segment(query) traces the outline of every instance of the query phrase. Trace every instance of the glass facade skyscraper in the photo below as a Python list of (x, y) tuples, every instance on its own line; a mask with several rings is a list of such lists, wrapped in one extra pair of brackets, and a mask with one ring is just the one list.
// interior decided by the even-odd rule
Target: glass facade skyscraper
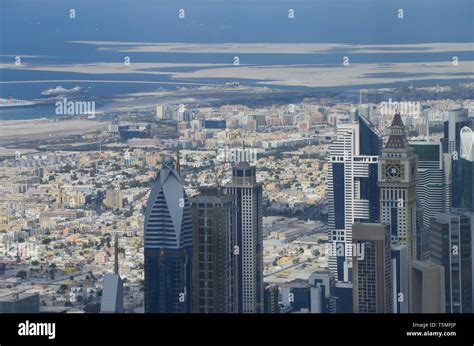
[(237, 246), (234, 251), (237, 257), (237, 275), (238, 307), (237, 311), (243, 313), (264, 313), (263, 259), (263, 203), (262, 198), (263, 191), (262, 184), (257, 182), (256, 177), (256, 167), (246, 162), (240, 162), (232, 166), (232, 182), (224, 187), (227, 194), (235, 196), (237, 205)]
[(459, 142), (460, 150), (457, 159), (452, 161), (453, 195), (453, 207), (466, 209), (474, 212), (474, 141), (474, 137), (473, 133), (474, 127), (474, 120), (470, 120), (469, 122), (465, 122), (463, 127), (459, 131), (460, 137), (461, 137)]
[(164, 157), (162, 167), (155, 181), (149, 197), (145, 215), (144, 245), (145, 249), (145, 313), (178, 313), (191, 311), (192, 256), (193, 246), (191, 211), (190, 204), (179, 174), (175, 168), (173, 157)]
[(437, 213), (432, 221), (431, 228), (431, 260), (444, 268), (446, 313), (472, 313), (474, 301), (474, 277), (473, 273), (474, 263), (474, 213), (465, 210), (453, 209), (452, 213)]
[[(337, 281), (351, 282), (352, 254), (352, 225), (356, 222), (376, 222), (380, 219), (379, 204), (379, 190), (377, 184), (378, 157), (381, 146), (381, 136), (374, 126), (363, 116), (359, 116), (357, 122), (345, 124), (340, 124), (337, 129), (337, 137), (330, 147), (329, 155), (328, 186), (328, 207), (329, 239), (332, 249), (329, 259), (329, 267)], [(343, 251), (339, 250), (343, 247)]]
[(443, 151), (450, 155), (450, 174), (448, 178), (450, 183), (450, 194), (451, 204), (453, 208), (460, 208), (474, 211), (474, 157), (472, 149), (473, 145), (472, 132), (474, 129), (474, 120), (468, 117), (468, 109), (461, 108), (456, 110), (450, 111), (448, 119), (444, 124), (444, 138), (440, 139), (443, 144)]
[(207, 187), (200, 189), (200, 194), (191, 198), (191, 205), (193, 220), (194, 239), (193, 268), (193, 312), (202, 313), (232, 313), (237, 311), (236, 263), (238, 258), (234, 251), (237, 244), (236, 235), (237, 213), (235, 196), (225, 195), (221, 187)]

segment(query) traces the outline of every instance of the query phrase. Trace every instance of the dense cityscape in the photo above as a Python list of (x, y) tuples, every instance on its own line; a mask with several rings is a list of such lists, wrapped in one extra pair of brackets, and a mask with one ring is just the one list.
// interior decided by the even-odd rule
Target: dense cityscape
[(113, 0), (60, 1), (0, 0), (0, 309), (0, 345), (49, 342), (59, 344), (137, 344), (148, 342), (183, 344), (320, 344), (327, 339), (333, 344), (428, 343), (473, 345), (474, 285), (474, 36), (472, 0), (232, 0)]
[[(49, 126), (52, 137), (42, 138), (39, 133), (20, 139), (3, 138), (0, 185), (1, 212), (0, 249), (2, 253), (0, 285), (2, 312), (179, 312), (220, 313), (457, 312), (472, 312), (472, 262), (474, 219), (474, 139), (473, 100), (469, 98), (440, 98), (435, 100), (403, 101), (424, 91), (413, 86), (403, 89), (360, 89), (359, 103), (341, 101), (339, 96), (305, 98), (299, 103), (252, 107), (241, 104), (210, 107), (197, 104), (162, 104), (132, 112), (91, 117), (82, 115), (47, 121), (53, 125), (76, 121), (95, 123), (76, 133), (62, 133)], [(453, 88), (436, 86), (424, 89), (434, 93), (449, 92)], [(456, 89), (472, 93), (472, 84), (459, 84)]]

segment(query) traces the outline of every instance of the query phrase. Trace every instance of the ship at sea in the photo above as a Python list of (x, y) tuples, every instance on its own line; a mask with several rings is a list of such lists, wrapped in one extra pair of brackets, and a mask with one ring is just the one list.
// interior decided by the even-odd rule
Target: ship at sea
[(42, 96), (55, 96), (68, 94), (72, 94), (81, 92), (81, 88), (78, 86), (76, 86), (70, 89), (63, 88), (62, 86), (58, 86), (58, 87), (45, 90), (42, 92), (41, 93)]
[(29, 101), (25, 100), (21, 100), (12, 98), (4, 99), (6, 98), (0, 98), (0, 108), (22, 107), (30, 107), (34, 106), (38, 104), (38, 102)]

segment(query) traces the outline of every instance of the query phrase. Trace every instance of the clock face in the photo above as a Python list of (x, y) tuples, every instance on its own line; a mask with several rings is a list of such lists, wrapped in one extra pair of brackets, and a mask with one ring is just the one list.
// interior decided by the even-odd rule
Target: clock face
[(387, 165), (386, 170), (386, 177), (389, 178), (396, 178), (400, 177), (400, 166), (395, 164), (391, 165)]

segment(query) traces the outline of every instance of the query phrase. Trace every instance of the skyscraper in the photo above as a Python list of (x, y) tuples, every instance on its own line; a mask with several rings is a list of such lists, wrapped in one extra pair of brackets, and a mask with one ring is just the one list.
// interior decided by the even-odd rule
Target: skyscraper
[(417, 260), (425, 260), (429, 259), (429, 235), (430, 221), (436, 212), (443, 212), (448, 211), (451, 201), (447, 198), (449, 185), (445, 181), (445, 175), (442, 145), (440, 142), (413, 142), (409, 145), (413, 147), (418, 158), (417, 163), (417, 178), (416, 191), (418, 208), (417, 209), (417, 217), (419, 221), (417, 228)]
[(234, 251), (237, 257), (237, 279), (238, 301), (238, 312), (247, 313), (262, 313), (264, 309), (263, 261), (263, 244), (262, 231), (263, 227), (262, 220), (263, 215), (262, 196), (262, 185), (256, 181), (256, 167), (246, 162), (239, 162), (232, 167), (232, 182), (225, 186), (226, 193), (235, 196), (237, 205), (237, 246)]
[(265, 286), (264, 297), (264, 312), (267, 313), (278, 313), (280, 312), (279, 301), (279, 289), (277, 284), (268, 284)]
[(474, 288), (474, 213), (461, 210), (453, 209), (451, 213), (437, 213), (432, 221), (431, 228), (431, 260), (444, 268), (445, 284), (445, 292), (446, 312), (451, 313), (473, 313), (474, 296), (473, 292)]
[(409, 257), (413, 256), (415, 252), (414, 242), (416, 233), (416, 190), (417, 168), (417, 158), (412, 147), (410, 147), (406, 139), (405, 128), (399, 114), (396, 114), (389, 129), (389, 138), (383, 150), (379, 162), (379, 171), (380, 203), (381, 217), (383, 222), (389, 225), (393, 245), (403, 244), (408, 246), (407, 250)]
[[(408, 143), (405, 132), (405, 127), (399, 113), (393, 117), (392, 123), (389, 128), (389, 136), (379, 160), (378, 178), (380, 190), (380, 209), (381, 221), (389, 227), (392, 246), (406, 245), (406, 267), (408, 271), (407, 285), (409, 291), (411, 287), (411, 261), (417, 259), (416, 244), (417, 238), (417, 210), (416, 193), (417, 171), (417, 157), (413, 149)], [(410, 291), (407, 298), (404, 294), (401, 299), (408, 299), (408, 307), (410, 310)], [(404, 264), (404, 260), (400, 260), (394, 263)], [(398, 298), (400, 292), (396, 292)], [(397, 267), (396, 271), (401, 271)]]
[(408, 266), (407, 245), (399, 245), (393, 246), (392, 244), (391, 253), (391, 258), (392, 264), (391, 268), (392, 272), (392, 302), (393, 306), (392, 311), (394, 313), (408, 313), (408, 299), (407, 299), (409, 290), (408, 285)]
[(436, 212), (440, 212), (447, 211), (447, 204), (450, 202), (445, 199), (446, 192), (445, 191), (446, 186), (444, 182), (444, 170), (442, 144), (435, 142), (413, 142), (409, 144), (414, 150), (417, 157), (417, 179), (416, 192), (423, 209), (423, 227), (430, 227), (430, 221)]
[(351, 282), (352, 254), (352, 225), (356, 222), (376, 222), (380, 219), (379, 204), (379, 190), (377, 186), (377, 170), (378, 156), (380, 152), (381, 140), (380, 134), (366, 118), (359, 116), (356, 123), (340, 124), (337, 129), (337, 137), (330, 147), (329, 154), (328, 187), (328, 209), (329, 239), (333, 248), (328, 259), (329, 267), (337, 281)]
[(445, 313), (445, 289), (444, 268), (430, 261), (412, 261), (412, 272), (412, 284), (413, 286), (411, 290), (413, 296), (412, 313)]
[(459, 131), (460, 138), (459, 143), (460, 151), (458, 156), (453, 158), (452, 164), (453, 164), (452, 174), (453, 178), (453, 207), (466, 209), (474, 212), (474, 131), (474, 120), (469, 120)]
[[(379, 159), (379, 163), (378, 178), (380, 190), (380, 199), (381, 221), (385, 224), (389, 226), (392, 246), (405, 245), (406, 249), (408, 276), (408, 287), (410, 289), (411, 261), (416, 259), (417, 210), (416, 195), (417, 169), (417, 157), (413, 149), (408, 143), (405, 133), (405, 127), (399, 114), (395, 114), (394, 118), (390, 127), (388, 140), (383, 150)], [(410, 295), (408, 291), (408, 304), (410, 305)], [(403, 299), (407, 298), (404, 294)]]
[(308, 280), (311, 287), (311, 306), (310, 311), (313, 313), (335, 313), (337, 310), (337, 306), (336, 297), (331, 295), (334, 282), (333, 276), (331, 272), (327, 271), (322, 272), (318, 271), (311, 274)]
[(468, 121), (468, 110), (464, 108), (459, 108), (448, 112), (447, 120), (444, 124), (444, 137), (441, 141), (443, 145), (443, 152), (446, 153), (453, 154), (456, 150), (459, 154), (459, 141), (460, 129), (467, 124), (464, 123)]
[(217, 187), (201, 189), (199, 195), (191, 198), (191, 204), (193, 224), (194, 251), (193, 258), (193, 312), (204, 313), (231, 313), (237, 311), (236, 261), (237, 257), (234, 253), (234, 248), (237, 244), (236, 234), (237, 218), (236, 198), (232, 195), (223, 195), (223, 188)]
[(174, 159), (170, 157), (165, 157), (162, 162), (162, 167), (153, 185), (145, 212), (144, 246), (145, 264), (145, 313), (168, 313), (191, 312), (191, 302), (192, 244), (192, 229), (191, 210), (187, 195), (184, 190), (181, 178), (174, 166)]
[(388, 313), (392, 312), (391, 265), (390, 234), (387, 226), (381, 224), (359, 223), (353, 225), (353, 242), (357, 251), (353, 251), (353, 313)]
[(466, 144), (472, 142), (467, 138), (466, 134), (474, 130), (474, 119), (469, 119), (468, 110), (463, 107), (458, 109), (449, 111), (447, 119), (444, 124), (444, 136), (441, 140), (443, 148), (445, 163), (445, 179), (447, 183), (448, 189), (447, 197), (450, 202), (447, 211), (451, 210), (451, 207), (468, 209), (474, 212), (474, 158), (470, 155), (471, 151), (468, 150), (469, 153), (466, 157)]

